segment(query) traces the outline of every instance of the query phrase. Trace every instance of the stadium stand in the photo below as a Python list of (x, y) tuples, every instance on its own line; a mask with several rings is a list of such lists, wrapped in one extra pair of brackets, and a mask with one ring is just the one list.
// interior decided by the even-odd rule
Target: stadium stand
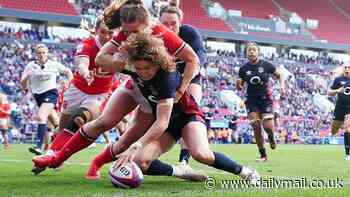
[(183, 1), (183, 4), (181, 4), (181, 8), (185, 14), (184, 19), (184, 23), (192, 24), (194, 26), (201, 29), (206, 29), (214, 31), (222, 31), (231, 32), (232, 30), (231, 28), (220, 19), (212, 18), (207, 15), (205, 11), (201, 5), (201, 1), (199, 0), (193, 0), (189, 1)]
[(225, 9), (240, 10), (242, 11), (242, 16), (244, 17), (265, 18), (269, 18), (269, 15), (278, 15), (278, 11), (276, 7), (272, 2), (271, 0), (236, 0), (232, 1), (224, 0), (216, 0), (216, 2), (219, 2)]
[(350, 39), (346, 31), (338, 31), (343, 30), (350, 29), (350, 23), (348, 19), (343, 16), (329, 1), (309, 0), (307, 4), (302, 0), (295, 0), (291, 1), (287, 0), (278, 0), (288, 11), (295, 12), (305, 20), (310, 19), (315, 19), (319, 21), (319, 27), (311, 32), (321, 40), (328, 40), (329, 42), (342, 43), (350, 43)]
[[(318, 93), (324, 94), (331, 77), (331, 70), (335, 66), (343, 63), (340, 61), (326, 56), (322, 57), (284, 52), (283, 54), (276, 54), (264, 57), (276, 64), (283, 64), (293, 74), (288, 80), (286, 95), (280, 99), (281, 111), (281, 116), (285, 117), (281, 121), (281, 133), (285, 132), (290, 140), (295, 130), (299, 136), (320, 136), (327, 132), (330, 125), (331, 115), (322, 113), (313, 103), (313, 96)], [(19, 84), (20, 74), (26, 65), (32, 58), (32, 47), (34, 43), (41, 40), (43, 35), (34, 30), (21, 30), (15, 31), (10, 28), (5, 27), (0, 29), (0, 35), (1, 39), (16, 40), (12, 43), (0, 44), (0, 72), (2, 76), (0, 80), (0, 91), (6, 93), (9, 97), (18, 107), (12, 120), (17, 128), (23, 128), (24, 134), (30, 136), (34, 119), (35, 106), (32, 97), (27, 92), (23, 92), (17, 84)], [(234, 111), (224, 104), (218, 95), (221, 90), (233, 90), (239, 97), (244, 98), (244, 93), (235, 90), (235, 85), (238, 67), (247, 61), (243, 53), (219, 50), (214, 51), (215, 55), (209, 55), (207, 64), (203, 68), (204, 77), (202, 82), (204, 91), (204, 97), (201, 104), (205, 110), (207, 119), (224, 120), (233, 115), (238, 116), (237, 125), (237, 133), (248, 142), (251, 137), (251, 129), (243, 112)], [(329, 41), (344, 43), (349, 39), (341, 35), (346, 33), (333, 30), (348, 26), (350, 22), (343, 20), (344, 16), (340, 15), (330, 4), (317, 1), (320, 6), (311, 11), (304, 13), (303, 18), (313, 18), (315, 13), (328, 13), (316, 18), (320, 20), (320, 29), (314, 32), (320, 38), (326, 38), (330, 37)], [(191, 1), (183, 1), (182, 8), (185, 14), (185, 22), (202, 29), (217, 31), (232, 32), (233, 30), (220, 19), (208, 17), (202, 0), (195, 0)], [(263, 12), (253, 12), (263, 4), (256, 0), (249, 0), (249, 6), (244, 4), (239, 8), (243, 11), (243, 16), (265, 18), (270, 14), (277, 14), (276, 9), (268, 0), (264, 3), (270, 5), (262, 8)], [(58, 44), (54, 44), (50, 51), (51, 57), (71, 67), (73, 66), (73, 59), (74, 49), (68, 48)], [(260, 37), (302, 41), (304, 37), (297, 35), (286, 35), (281, 33), (261, 32), (249, 32), (250, 35), (255, 35)], [(92, 1), (86, 0), (79, 3), (83, 6), (80, 14), (93, 14), (101, 11), (99, 4), (105, 1)], [(17, 5), (24, 0), (15, 2), (0, 0), (1, 7), (35, 11), (28, 5)], [(49, 4), (56, 4), (49, 9), (39, 7), (47, 11), (54, 7), (58, 7), (59, 13), (65, 12), (61, 3), (76, 9), (67, 1), (52, 0)], [(215, 130), (213, 142), (224, 142), (221, 136), (227, 136), (223, 130)], [(285, 4), (285, 0), (279, 0), (285, 8), (297, 11), (298, 14), (306, 9), (308, 5), (304, 5), (305, 9), (301, 9), (299, 5), (294, 5), (296, 9)], [(231, 1), (215, 0), (230, 9), (235, 9)], [(217, 69), (217, 74), (213, 76), (208, 74), (210, 69)], [(329, 23), (330, 19), (334, 20), (342, 19), (339, 24)], [(80, 40), (68, 39), (60, 41), (74, 43)], [(334, 1), (339, 4), (346, 2), (339, 0)], [(326, 86), (318, 82), (326, 82)], [(318, 81), (309, 76), (317, 77)], [(330, 30), (333, 34), (324, 31)], [(340, 38), (333, 39), (335, 35)], [(37, 0), (35, 4), (43, 0)], [(80, 15), (76, 11), (75, 15)], [(256, 4), (253, 7), (252, 2)]]
[(3, 8), (16, 9), (29, 11), (38, 12), (53, 13), (57, 14), (66, 15), (78, 16), (79, 14), (77, 10), (75, 9), (73, 5), (66, 0), (37, 0), (33, 1), (23, 0), (16, 0), (12, 1), (6, 0), (0, 0), (0, 7)]

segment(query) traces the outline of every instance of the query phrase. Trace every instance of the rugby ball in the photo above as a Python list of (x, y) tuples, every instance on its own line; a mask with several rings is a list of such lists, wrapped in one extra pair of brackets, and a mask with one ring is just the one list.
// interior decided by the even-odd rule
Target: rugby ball
[(114, 165), (112, 165), (109, 171), (109, 176), (111, 180), (111, 182), (115, 187), (119, 187), (127, 189), (130, 188), (136, 188), (140, 186), (143, 182), (144, 178), (143, 174), (141, 170), (135, 162), (131, 162), (119, 167), (117, 167)]

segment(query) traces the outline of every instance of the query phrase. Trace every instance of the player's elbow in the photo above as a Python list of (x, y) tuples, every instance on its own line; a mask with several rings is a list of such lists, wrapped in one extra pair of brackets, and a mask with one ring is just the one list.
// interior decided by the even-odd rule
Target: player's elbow
[(98, 53), (95, 59), (95, 64), (98, 66), (103, 66), (103, 63), (105, 59), (105, 54), (101, 53)]

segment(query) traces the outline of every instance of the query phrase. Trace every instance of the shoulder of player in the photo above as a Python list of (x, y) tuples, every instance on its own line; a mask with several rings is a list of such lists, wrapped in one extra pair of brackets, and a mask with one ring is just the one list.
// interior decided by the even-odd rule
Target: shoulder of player
[(31, 61), (27, 64), (27, 67), (32, 67), (37, 65), (35, 61), (35, 60)]
[(184, 24), (180, 26), (180, 32), (183, 33), (181, 32), (188, 33), (193, 33), (193, 34), (197, 32), (198, 32), (197, 28), (196, 28), (193, 26), (188, 24)]
[(157, 73), (157, 77), (156, 77), (159, 84), (166, 85), (172, 84), (176, 84), (176, 81), (180, 80), (180, 74), (177, 70), (171, 71), (167, 71), (161, 70)]
[(243, 70), (246, 69), (252, 65), (248, 62), (245, 63), (241, 66), (240, 66), (239, 70)]
[(90, 47), (97, 46), (97, 44), (95, 39), (96, 38), (91, 36), (81, 41), (80, 45), (81, 45), (85, 47)]

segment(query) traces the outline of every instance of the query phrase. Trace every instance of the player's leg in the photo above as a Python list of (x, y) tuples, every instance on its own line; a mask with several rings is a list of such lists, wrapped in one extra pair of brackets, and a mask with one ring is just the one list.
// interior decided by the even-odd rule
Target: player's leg
[[(203, 94), (202, 88), (200, 84), (200, 75), (197, 75), (191, 82), (191, 83), (188, 88), (189, 93), (190, 93), (195, 100), (197, 104), (200, 104)], [(181, 151), (180, 149), (179, 162), (182, 164), (187, 164), (189, 163), (190, 155), (187, 145), (184, 142), (182, 138), (178, 141), (180, 142)]]
[(262, 115), (263, 123), (263, 127), (264, 129), (267, 133), (271, 149), (276, 149), (276, 144), (274, 136), (274, 123), (273, 114), (269, 113), (265, 113), (263, 114)]
[(332, 135), (336, 135), (337, 134), (339, 130), (342, 126), (344, 122), (345, 121), (333, 120), (331, 124), (331, 131)]
[(276, 148), (276, 144), (274, 136), (274, 122), (273, 105), (273, 101), (268, 98), (266, 99), (264, 99), (260, 100), (260, 102), (259, 107), (261, 112), (262, 122), (263, 127), (266, 132), (267, 133), (270, 146), (271, 149), (275, 149)]
[(172, 147), (175, 142), (175, 138), (168, 132), (164, 132), (161, 137), (160, 137), (144, 147), (135, 158), (135, 162), (138, 163), (144, 173), (144, 174), (154, 176), (173, 176), (178, 178), (191, 180), (196, 181), (203, 181), (207, 178), (207, 174), (200, 173), (195, 171), (187, 165), (180, 165), (179, 167), (170, 165), (166, 163), (164, 163), (157, 159), (162, 154), (168, 151)]
[(179, 162), (182, 164), (188, 164), (189, 162), (190, 157), (190, 153), (187, 146), (181, 137), (179, 141), (180, 142), (180, 146), (181, 148), (179, 158)]
[(136, 141), (141, 137), (142, 137), (149, 127), (153, 124), (154, 120), (153, 114), (143, 112), (138, 107), (138, 109), (133, 120), (130, 124), (126, 131), (120, 138), (116, 143), (110, 145), (103, 150), (100, 154), (96, 156), (92, 162), (86, 175), (86, 178), (92, 180), (96, 180), (100, 178), (99, 169), (105, 164), (114, 161), (115, 159), (114, 155), (116, 155), (126, 150), (130, 145)]
[(251, 98), (248, 98), (245, 103), (248, 114), (248, 118), (252, 127), (253, 128), (255, 141), (257, 145), (260, 156), (261, 157), (256, 160), (263, 162), (267, 160), (267, 155), (266, 150), (264, 146), (264, 138), (262, 134), (262, 123), (260, 111), (259, 100)]
[(3, 142), (4, 148), (8, 148), (9, 147), (8, 136), (8, 119), (3, 118), (5, 119), (0, 119), (0, 130), (3, 138)]
[(346, 160), (350, 161), (350, 114), (349, 114), (345, 116), (344, 127), (345, 132), (344, 133), (344, 139), (345, 155), (345, 160)]
[(52, 112), (50, 113), (48, 117), (48, 121), (52, 124), (53, 128), (57, 128), (59, 125), (59, 118), (58, 114), (56, 110), (52, 110)]
[(132, 96), (121, 91), (116, 90), (112, 95), (107, 104), (105, 109), (99, 117), (93, 121), (87, 123), (77, 131), (69, 141), (63, 146), (61, 150), (57, 152), (58, 153), (51, 157), (41, 158), (39, 157), (32, 159), (36, 166), (40, 167), (44, 167), (49, 166), (54, 168), (60, 165), (72, 155), (77, 152), (87, 147), (96, 140), (99, 135), (103, 132), (108, 130), (114, 127), (117, 123), (121, 121), (124, 116), (129, 113), (136, 108), (137, 104), (134, 100)]
[(47, 122), (49, 114), (54, 110), (54, 104), (52, 103), (42, 103), (39, 108), (37, 115), (38, 126), (37, 131), (37, 137), (36, 146), (34, 147), (29, 148), (29, 151), (37, 155), (41, 155), (42, 153), (42, 147), (44, 139), (45, 134), (47, 129)]
[(331, 125), (331, 131), (332, 135), (336, 135), (341, 127), (342, 127), (345, 120), (346, 112), (346, 110), (345, 109), (338, 106), (336, 106), (334, 111), (332, 124)]
[(109, 131), (105, 131), (107, 132), (102, 133), (103, 137), (105, 140), (105, 144), (108, 145), (112, 142), (110, 141), (109, 136)]
[(208, 141), (207, 136), (207, 131), (206, 127), (204, 123), (200, 121), (192, 121), (187, 124), (183, 129), (182, 134), (184, 141), (187, 143), (192, 156), (195, 160), (199, 162), (227, 172), (229, 172), (239, 176), (245, 179), (248, 179), (255, 182), (260, 178), (258, 173), (254, 170), (243, 166), (239, 164), (222, 153), (214, 152), (210, 150)]
[(266, 150), (264, 146), (264, 139), (262, 133), (261, 123), (260, 114), (256, 112), (252, 112), (248, 114), (248, 116), (249, 120), (254, 132), (254, 135), (255, 139), (258, 149), (260, 156), (260, 158), (256, 161), (261, 161), (263, 162), (267, 160), (267, 155)]
[(68, 122), (71, 117), (71, 114), (67, 112), (61, 112), (60, 114), (58, 127), (56, 135), (50, 146), (49, 151), (56, 151), (60, 150), (63, 146), (73, 135), (73, 133), (64, 128), (68, 125)]

